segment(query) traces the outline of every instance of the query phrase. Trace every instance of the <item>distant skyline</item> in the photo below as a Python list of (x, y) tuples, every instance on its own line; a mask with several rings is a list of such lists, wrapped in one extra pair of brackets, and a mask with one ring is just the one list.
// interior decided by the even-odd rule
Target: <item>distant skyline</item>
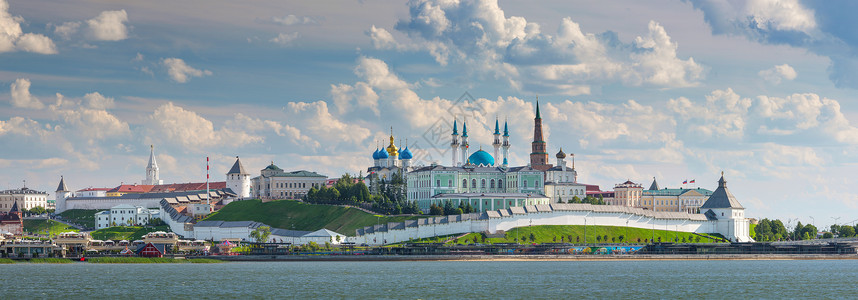
[(19, 188), (25, 179), (29, 187), (53, 193), (62, 174), (71, 190), (142, 182), (150, 147), (153, 143), (164, 183), (205, 181), (205, 156), (212, 158), (212, 180), (221, 181), (237, 155), (254, 176), (271, 161), (286, 170), (306, 169), (334, 177), (367, 169), (376, 146), (386, 147), (392, 126), (398, 145), (409, 144), (418, 163), (449, 163), (449, 125), (455, 117), (468, 122), (472, 150), (491, 147), (494, 119), (508, 120), (512, 142), (510, 165), (526, 165), (532, 137), (535, 100), (538, 94), (549, 152), (574, 153), (580, 182), (600, 185), (604, 191), (628, 179), (648, 187), (654, 176), (662, 187), (680, 187), (684, 180), (695, 180), (697, 187), (715, 190), (721, 170), (748, 217), (811, 220), (821, 228), (858, 219), (858, 178), (854, 175), (858, 162), (858, 39), (857, 2), (749, 0), (745, 1), (692, 0), (620, 1), (298, 1), (82, 1), (0, 0), (0, 173), (0, 189)]

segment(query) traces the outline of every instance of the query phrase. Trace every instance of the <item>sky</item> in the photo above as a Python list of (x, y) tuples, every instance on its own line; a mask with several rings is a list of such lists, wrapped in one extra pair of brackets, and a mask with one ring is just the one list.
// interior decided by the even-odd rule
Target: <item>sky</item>
[(662, 187), (680, 188), (685, 180), (695, 180), (694, 186), (714, 190), (722, 171), (730, 189), (752, 218), (779, 218), (792, 225), (797, 221), (824, 226), (858, 220), (858, 178), (854, 175), (858, 159), (858, 60), (858, 20), (850, 16), (858, 7), (855, 1), (742, 0), (562, 1), (436, 0), (394, 1), (82, 1), (0, 0), (0, 189), (28, 187), (53, 193), (61, 175), (72, 190), (137, 183), (144, 179), (150, 144), (154, 146), (164, 182), (204, 182), (206, 157), (211, 157), (212, 180), (222, 180), (237, 156), (254, 175), (271, 162), (286, 170), (312, 170), (331, 177), (360, 173), (372, 164), (371, 153), (387, 144), (391, 129), (399, 146), (406, 145), (415, 153), (415, 165), (450, 164), (449, 137), (451, 121), (467, 122), (472, 149), (491, 150), (493, 121), (508, 122), (511, 135), (510, 165), (527, 165), (537, 96), (550, 152), (574, 153), (580, 182), (600, 185), (604, 191), (628, 179), (648, 187), (655, 177)]

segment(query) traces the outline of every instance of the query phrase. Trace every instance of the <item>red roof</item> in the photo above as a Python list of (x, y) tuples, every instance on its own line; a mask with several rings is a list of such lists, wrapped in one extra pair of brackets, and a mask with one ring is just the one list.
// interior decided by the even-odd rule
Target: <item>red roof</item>
[[(181, 183), (169, 184), (157, 185), (152, 188), (150, 192), (170, 192), (193, 191), (206, 190), (206, 185), (205, 181), (200, 183)], [(226, 188), (226, 182), (225, 181), (221, 182), (209, 182), (209, 189), (213, 190)]]
[(117, 187), (109, 190), (108, 192), (134, 193), (146, 193), (150, 191), (155, 186), (151, 185), (121, 185)]

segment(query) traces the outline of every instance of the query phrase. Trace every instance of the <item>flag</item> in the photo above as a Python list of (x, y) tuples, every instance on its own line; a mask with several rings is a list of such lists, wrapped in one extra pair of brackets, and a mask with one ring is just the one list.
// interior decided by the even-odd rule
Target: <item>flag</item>
[(695, 179), (691, 179), (693, 180), (690, 180), (690, 183), (695, 183)]
[(685, 182), (684, 180), (682, 184), (687, 184), (688, 182), (686, 179)]

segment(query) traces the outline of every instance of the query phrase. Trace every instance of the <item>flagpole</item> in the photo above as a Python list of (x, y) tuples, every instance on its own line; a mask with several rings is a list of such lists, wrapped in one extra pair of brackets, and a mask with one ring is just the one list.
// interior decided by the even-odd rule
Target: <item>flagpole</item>
[(209, 168), (210, 170), (209, 163), (209, 158), (207, 155), (206, 160), (206, 191), (207, 191), (206, 195), (207, 205), (211, 213), (212, 210), (210, 200), (210, 195), (209, 176)]

